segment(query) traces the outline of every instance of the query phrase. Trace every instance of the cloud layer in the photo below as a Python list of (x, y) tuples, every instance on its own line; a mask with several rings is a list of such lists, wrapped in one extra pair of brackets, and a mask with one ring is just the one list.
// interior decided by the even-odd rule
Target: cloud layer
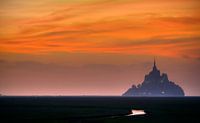
[[(104, 52), (105, 53), (118, 53), (150, 55), (179, 57), (188, 56), (195, 59), (200, 57), (198, 51), (200, 48), (199, 39), (198, 39), (200, 32), (200, 16), (198, 15), (199, 9), (199, 1), (195, 0), (187, 1), (188, 0), (181, 1), (179, 0), (164, 2), (160, 0), (146, 1), (137, 1), (123, 0), (113, 1), (87, 0), (83, 1), (77, 0), (73, 1), (65, 0), (24, 1), (8, 0), (6, 1), (2, 1), (2, 8), (0, 12), (1, 22), (0, 21), (1, 29), (0, 33), (1, 47), (0, 45), (1, 52), (7, 52), (33, 54), (47, 54), (51, 52), (73, 52), (96, 53)], [(166, 45), (166, 40), (170, 40), (170, 45), (168, 41)], [(167, 52), (164, 50), (167, 48)]]

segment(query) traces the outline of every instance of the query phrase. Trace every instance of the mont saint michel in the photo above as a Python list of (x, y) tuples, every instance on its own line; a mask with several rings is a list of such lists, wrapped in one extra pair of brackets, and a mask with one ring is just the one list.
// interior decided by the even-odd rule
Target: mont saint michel
[(168, 79), (168, 75), (165, 73), (164, 72), (161, 76), (160, 70), (157, 68), (156, 63), (156, 62), (154, 59), (154, 63), (152, 71), (147, 75), (145, 75), (144, 81), (140, 84), (136, 86), (137, 85), (132, 85), (132, 87), (127, 90), (123, 95), (124, 96), (184, 96), (185, 94), (183, 89), (178, 85)]

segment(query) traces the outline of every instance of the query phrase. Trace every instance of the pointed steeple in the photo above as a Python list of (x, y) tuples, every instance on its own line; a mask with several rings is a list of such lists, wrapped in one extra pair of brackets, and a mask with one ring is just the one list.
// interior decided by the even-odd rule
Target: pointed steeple
[(153, 71), (157, 70), (156, 71), (158, 70), (156, 66), (156, 61), (154, 57), (154, 62)]

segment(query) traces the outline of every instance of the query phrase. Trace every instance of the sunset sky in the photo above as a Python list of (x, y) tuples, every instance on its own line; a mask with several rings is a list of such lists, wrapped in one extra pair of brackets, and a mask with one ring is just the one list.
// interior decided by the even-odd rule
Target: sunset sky
[(129, 88), (133, 84), (138, 84), (142, 82), (145, 74), (148, 74), (152, 67), (154, 57), (156, 58), (158, 67), (161, 71), (168, 74), (170, 80), (175, 82), (181, 86), (185, 91), (186, 95), (193, 96), (200, 96), (200, 13), (200, 0), (0, 0), (0, 93), (6, 95), (120, 95)]

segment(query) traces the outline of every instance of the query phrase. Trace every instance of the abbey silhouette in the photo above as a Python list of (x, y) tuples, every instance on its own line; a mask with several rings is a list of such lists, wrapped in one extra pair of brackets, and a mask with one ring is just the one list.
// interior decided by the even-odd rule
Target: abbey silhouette
[(156, 62), (154, 58), (154, 62), (153, 69), (148, 75), (145, 75), (145, 77), (144, 81), (140, 84), (136, 86), (134, 85), (123, 94), (123, 96), (183, 96), (185, 95), (183, 89), (178, 85), (173, 82), (169, 81), (168, 78), (167, 74), (163, 73), (164, 74), (160, 75), (160, 71), (158, 70), (156, 66)]

